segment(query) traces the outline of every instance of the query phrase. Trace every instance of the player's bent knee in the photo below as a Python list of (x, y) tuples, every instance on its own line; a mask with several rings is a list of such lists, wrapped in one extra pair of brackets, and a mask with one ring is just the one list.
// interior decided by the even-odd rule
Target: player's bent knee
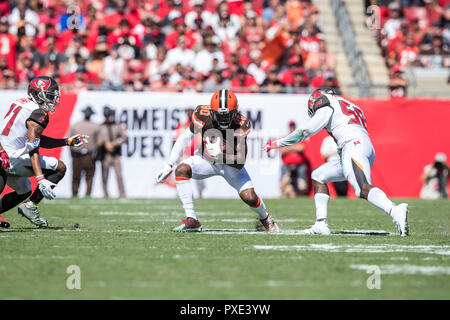
[(244, 190), (239, 194), (242, 200), (248, 205), (252, 207), (256, 207), (258, 206), (258, 202), (260, 202), (259, 198), (255, 192), (253, 188), (245, 190)]
[(178, 177), (184, 177), (191, 178), (192, 176), (192, 169), (188, 164), (182, 163), (179, 165), (178, 165), (175, 171), (175, 176)]
[(368, 197), (368, 195), (370, 191), (373, 187), (373, 186), (369, 184), (366, 184), (362, 186), (360, 193), (358, 196), (359, 197), (365, 199), (369, 198)]
[(322, 174), (316, 169), (317, 170), (313, 170), (311, 174), (311, 178), (312, 180), (323, 184), (324, 182), (324, 178)]
[(60, 160), (58, 162), (57, 171), (63, 174), (65, 174), (65, 173), (67, 169), (67, 168), (64, 162)]

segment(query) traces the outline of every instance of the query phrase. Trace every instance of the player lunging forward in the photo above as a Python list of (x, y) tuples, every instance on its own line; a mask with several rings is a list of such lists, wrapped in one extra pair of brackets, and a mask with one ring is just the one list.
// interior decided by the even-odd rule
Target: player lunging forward
[[(5, 116), (0, 122), (0, 153), (2, 161), (2, 167), (0, 177), (0, 194), (7, 183), (14, 191), (3, 196), (0, 200), (0, 214), (11, 209), (29, 197), (32, 190), (29, 177), (36, 176), (38, 186), (29, 199), (18, 207), (18, 212), (36, 225), (42, 227), (48, 226), (48, 222), (40, 216), (37, 205), (43, 198), (52, 199), (56, 196), (53, 189), (56, 185), (65, 175), (66, 168), (63, 162), (55, 158), (39, 155), (39, 148), (53, 148), (65, 146), (79, 146), (87, 142), (87, 135), (76, 135), (70, 138), (54, 139), (42, 134), (49, 122), (49, 113), (54, 112), (59, 102), (59, 88), (55, 80), (49, 77), (42, 76), (31, 79), (28, 89), (28, 96), (14, 101)], [(4, 228), (10, 225), (3, 222)]]
[(359, 107), (339, 96), (331, 89), (317, 90), (309, 97), (307, 109), (310, 120), (300, 125), (298, 129), (286, 137), (270, 141), (263, 147), (265, 151), (292, 145), (314, 135), (324, 128), (337, 142), (340, 158), (322, 165), (312, 172), (312, 177), (316, 210), (316, 222), (311, 228), (304, 231), (313, 234), (330, 234), (327, 222), (327, 209), (329, 198), (329, 191), (326, 183), (346, 180), (350, 183), (358, 197), (366, 199), (372, 204), (386, 212), (392, 219), (402, 236), (408, 235), (408, 224), (407, 220), (408, 206), (405, 202), (395, 206), (382, 190), (372, 185), (370, 171), (375, 159), (375, 152), (366, 128), (366, 121), (363, 113)]
[(267, 212), (263, 201), (255, 192), (252, 182), (244, 166), (247, 152), (246, 138), (250, 131), (251, 123), (238, 110), (238, 100), (232, 91), (223, 89), (215, 92), (211, 99), (211, 105), (198, 105), (193, 114), (191, 124), (177, 140), (171, 151), (168, 164), (158, 172), (156, 178), (157, 182), (162, 182), (171, 174), (174, 164), (197, 133), (201, 134), (203, 142), (194, 155), (182, 161), (175, 170), (177, 194), (185, 211), (186, 217), (179, 226), (172, 230), (176, 232), (200, 232), (202, 227), (194, 211), (193, 196), (193, 190), (190, 179), (205, 179), (216, 175), (221, 176), (237, 191), (240, 197), (253, 211), (257, 213), (262, 224), (267, 231), (279, 231), (278, 226)]

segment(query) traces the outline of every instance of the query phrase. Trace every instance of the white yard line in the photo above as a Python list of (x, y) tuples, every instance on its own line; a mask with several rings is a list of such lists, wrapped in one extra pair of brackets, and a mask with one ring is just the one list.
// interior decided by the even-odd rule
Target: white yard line
[[(429, 266), (407, 265), (409, 264), (401, 265), (397, 265), (394, 264), (390, 265), (380, 265), (381, 274), (406, 274), (410, 275), (414, 274), (431, 275), (437, 275), (441, 274), (446, 275), (450, 275), (450, 267), (436, 266)], [(365, 264), (352, 264), (348, 266), (352, 269), (361, 270), (365, 271), (371, 266)]]
[(297, 251), (312, 251), (335, 252), (354, 253), (358, 252), (365, 253), (381, 253), (404, 252), (419, 253), (443, 255), (450, 255), (450, 246), (420, 245), (398, 245), (394, 244), (378, 245), (363, 245), (359, 244), (351, 245), (337, 245), (330, 243), (328, 244), (320, 244), (298, 245), (254, 245), (253, 248), (259, 250), (269, 250), (288, 251), (292, 250)]

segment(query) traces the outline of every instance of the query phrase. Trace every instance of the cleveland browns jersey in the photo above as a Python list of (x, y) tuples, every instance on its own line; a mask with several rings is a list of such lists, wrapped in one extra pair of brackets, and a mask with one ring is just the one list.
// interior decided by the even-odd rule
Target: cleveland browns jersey
[(27, 98), (23, 98), (15, 101), (10, 106), (9, 110), (0, 122), (0, 144), (6, 152), (10, 158), (17, 158), (32, 150), (25, 150), (24, 148), (28, 140), (27, 133), (28, 135), (28, 129), (26, 123), (29, 120), (33, 121), (41, 125), (45, 129), (49, 122), (49, 116), (33, 101)]
[(368, 132), (366, 126), (366, 120), (363, 111), (356, 105), (342, 97), (318, 91), (312, 99), (311, 110), (309, 110), (313, 116), (318, 109), (327, 107), (331, 108), (333, 112), (326, 127), (327, 132), (334, 138), (339, 148), (343, 147), (345, 143), (361, 136), (368, 136)]
[[(207, 136), (214, 136), (220, 134), (223, 142), (223, 150), (228, 153), (232, 152), (233, 156), (237, 154), (237, 144), (240, 139), (244, 139), (244, 144), (248, 134), (251, 132), (251, 123), (246, 117), (239, 113), (237, 115), (232, 121), (228, 129), (221, 129), (216, 121), (214, 120), (210, 106), (206, 105), (200, 105), (195, 108), (190, 126), (191, 132), (197, 133), (201, 133), (202, 141), (205, 141)], [(198, 151), (202, 153), (206, 158), (210, 158), (207, 153), (202, 143)], [(247, 147), (245, 144), (245, 153), (247, 153)], [(227, 145), (235, 146), (227, 148)]]

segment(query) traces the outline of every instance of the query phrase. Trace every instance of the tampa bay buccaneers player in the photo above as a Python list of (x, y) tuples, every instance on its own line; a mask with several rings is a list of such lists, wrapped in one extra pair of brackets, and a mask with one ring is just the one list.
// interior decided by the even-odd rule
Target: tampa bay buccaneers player
[[(32, 79), (28, 87), (28, 95), (13, 102), (4, 117), (0, 122), (0, 154), (2, 162), (2, 168), (0, 174), (0, 194), (6, 185), (15, 190), (3, 196), (0, 200), (0, 215), (24, 201), (18, 208), (18, 212), (34, 224), (40, 227), (48, 227), (47, 221), (40, 216), (37, 205), (43, 198), (52, 199), (56, 197), (53, 187), (65, 176), (66, 167), (64, 163), (56, 158), (39, 155), (39, 148), (55, 148), (65, 146), (79, 146), (87, 142), (88, 136), (79, 134), (69, 138), (54, 139), (42, 134), (49, 122), (49, 113), (54, 112), (59, 105), (59, 88), (54, 79), (44, 76), (40, 76)], [(38, 186), (31, 195), (32, 190), (29, 177), (35, 176)], [(9, 223), (2, 217), (0, 226), (9, 227)]]
[(409, 204), (403, 203), (396, 205), (389, 199), (383, 191), (371, 184), (371, 171), (375, 158), (375, 153), (366, 126), (366, 122), (363, 112), (359, 107), (335, 93), (331, 88), (317, 89), (309, 98), (307, 107), (310, 118), (297, 129), (286, 137), (270, 141), (264, 146), (265, 152), (277, 148), (293, 145), (314, 135), (325, 128), (337, 143), (340, 158), (326, 163), (314, 170), (311, 175), (314, 189), (314, 195), (316, 210), (316, 223), (305, 232), (312, 234), (330, 234), (327, 222), (327, 210), (329, 198), (329, 192), (326, 182), (346, 181), (350, 183), (358, 197), (368, 200), (371, 204), (381, 209), (390, 216), (402, 236), (408, 235), (409, 230), (407, 218)]
[(191, 178), (199, 180), (214, 176), (222, 176), (238, 193), (241, 199), (257, 214), (262, 225), (266, 231), (276, 232), (280, 229), (267, 212), (263, 201), (255, 192), (253, 184), (244, 166), (247, 152), (246, 138), (252, 128), (249, 120), (239, 113), (237, 98), (231, 90), (223, 89), (215, 92), (211, 99), (210, 105), (199, 105), (194, 111), (191, 124), (177, 140), (172, 149), (169, 158), (169, 162), (157, 173), (156, 182), (163, 182), (171, 173), (175, 163), (196, 134), (200, 134), (203, 142), (194, 155), (184, 160), (176, 167), (175, 172), (177, 193), (186, 214), (186, 219), (177, 227), (172, 230), (176, 232), (198, 232), (202, 230), (202, 226), (198, 220), (194, 209), (193, 198), (193, 189), (190, 182)]

